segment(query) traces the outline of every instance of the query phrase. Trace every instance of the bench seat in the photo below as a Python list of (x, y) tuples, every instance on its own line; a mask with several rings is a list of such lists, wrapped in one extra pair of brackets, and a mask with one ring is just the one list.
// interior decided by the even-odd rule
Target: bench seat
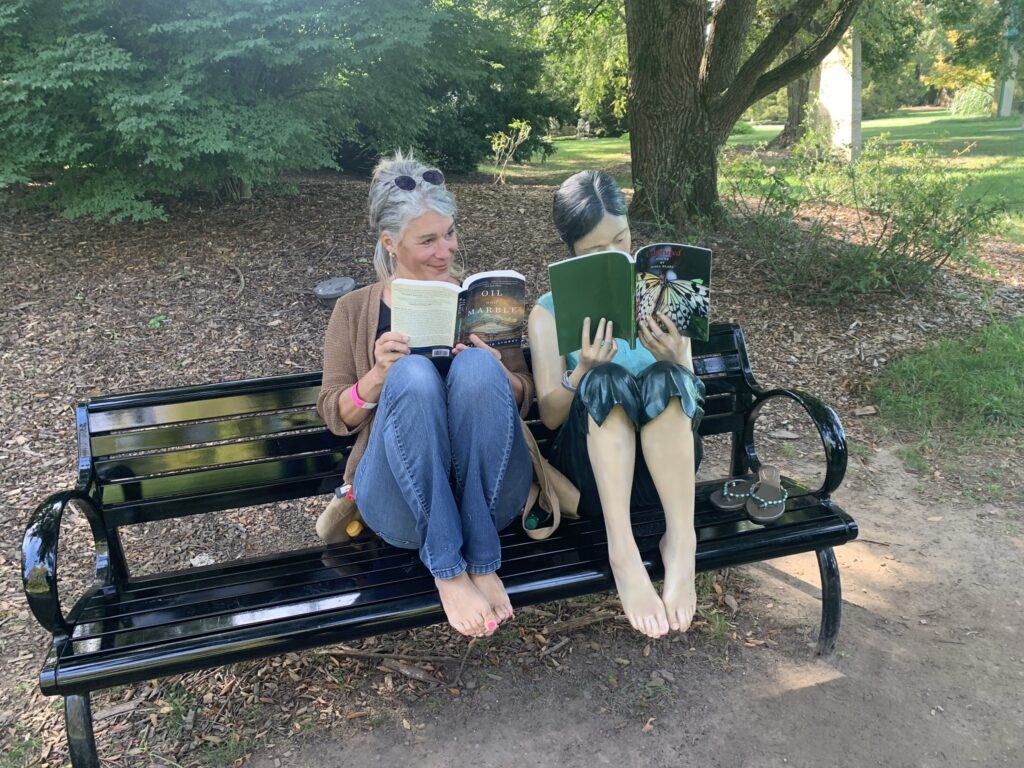
[[(47, 694), (80, 693), (213, 665), (293, 651), (444, 621), (433, 582), (414, 552), (394, 548), (369, 535), (353, 542), (133, 579), (122, 591), (107, 588), (92, 595), (69, 620), (75, 627), (70, 639), (51, 652), (40, 677)], [(720, 512), (708, 506), (707, 497), (719, 482), (698, 485), (698, 570), (708, 570), (835, 546), (856, 538), (856, 522), (834, 504), (824, 503), (793, 482), (785, 480), (790, 496), (784, 516), (768, 527), (752, 523), (740, 512)], [(602, 521), (566, 521), (550, 539), (533, 541), (514, 526), (502, 535), (503, 555), (502, 577), (515, 604), (519, 606), (615, 588), (607, 561), (607, 542)], [(652, 575), (662, 574), (657, 544), (664, 530), (664, 517), (657, 508), (634, 513), (634, 533)]]

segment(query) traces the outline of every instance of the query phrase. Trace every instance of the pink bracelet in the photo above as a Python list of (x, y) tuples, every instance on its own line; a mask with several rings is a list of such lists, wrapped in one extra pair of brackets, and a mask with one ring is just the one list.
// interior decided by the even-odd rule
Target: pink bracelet
[(371, 410), (377, 407), (377, 402), (367, 402), (361, 398), (358, 392), (358, 380), (350, 389), (350, 396), (354, 405), (360, 409)]

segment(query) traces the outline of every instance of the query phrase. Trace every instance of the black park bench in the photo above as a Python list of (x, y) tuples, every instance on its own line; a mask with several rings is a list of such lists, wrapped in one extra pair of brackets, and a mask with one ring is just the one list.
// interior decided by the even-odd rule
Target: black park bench
[[(92, 729), (90, 693), (114, 686), (431, 624), (445, 620), (433, 581), (414, 551), (395, 550), (370, 535), (345, 544), (278, 553), (179, 571), (132, 577), (118, 531), (124, 526), (316, 495), (328, 496), (339, 483), (351, 440), (328, 433), (314, 408), (321, 374), (309, 373), (95, 398), (77, 405), (79, 460), (76, 489), (50, 495), (32, 514), (23, 541), (23, 587), (34, 616), (54, 636), (38, 679), (45, 695), (63, 695), (72, 766), (99, 766)], [(695, 369), (707, 386), (706, 416), (700, 426), (701, 435), (732, 433), (731, 475), (745, 475), (758, 468), (753, 429), (762, 405), (772, 397), (790, 398), (805, 408), (820, 432), (827, 466), (822, 488), (812, 491), (784, 477), (789, 494), (784, 515), (770, 526), (751, 523), (742, 512), (720, 512), (709, 505), (708, 496), (722, 481), (698, 484), (695, 511), (698, 571), (815, 551), (822, 583), (822, 615), (817, 651), (828, 654), (835, 645), (841, 618), (841, 580), (832, 548), (857, 537), (857, 523), (829, 499), (846, 473), (847, 451), (843, 428), (835, 412), (810, 395), (789, 389), (762, 390), (753, 377), (740, 327), (717, 323), (708, 342), (694, 345)], [(514, 604), (520, 606), (614, 588), (601, 519), (564, 522), (552, 538), (534, 542), (515, 527), (504, 533), (502, 577)], [(89, 522), (95, 545), (95, 581), (67, 613), (62, 610), (57, 587), (57, 550), (62, 516), (70, 504), (80, 509)], [(651, 574), (661, 575), (658, 542), (665, 525), (659, 509), (637, 509), (632, 517), (635, 536)], [(542, 447), (552, 435), (535, 417), (530, 424)]]

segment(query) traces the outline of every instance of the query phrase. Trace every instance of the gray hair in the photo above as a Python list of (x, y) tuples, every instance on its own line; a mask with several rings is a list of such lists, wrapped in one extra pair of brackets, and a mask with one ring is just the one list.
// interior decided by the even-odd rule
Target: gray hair
[[(382, 158), (375, 167), (369, 191), (369, 222), (377, 238), (374, 255), (374, 268), (380, 281), (387, 282), (393, 275), (393, 264), (381, 240), (381, 235), (387, 231), (395, 241), (400, 241), (407, 224), (429, 211), (454, 218), (457, 212), (457, 206), (454, 197), (444, 184), (435, 185), (422, 181), (422, 173), (432, 169), (415, 159), (412, 153), (407, 154), (397, 151), (393, 156)], [(407, 191), (397, 187), (393, 180), (402, 175), (411, 177), (418, 182), (413, 190)]]

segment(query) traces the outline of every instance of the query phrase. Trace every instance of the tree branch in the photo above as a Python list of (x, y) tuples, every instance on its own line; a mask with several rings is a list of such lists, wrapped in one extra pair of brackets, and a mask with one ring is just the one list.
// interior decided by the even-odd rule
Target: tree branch
[(700, 65), (700, 80), (704, 93), (714, 96), (724, 91), (735, 76), (743, 49), (743, 42), (747, 36), (758, 0), (723, 0), (713, 11), (710, 26), (710, 30)]
[(813, 43), (774, 69), (760, 76), (757, 80), (746, 101), (744, 109), (817, 66), (838, 44), (853, 20), (862, 0), (841, 0), (832, 18)]
[(749, 96), (761, 76), (801, 29), (821, 6), (825, 0), (799, 0), (791, 9), (783, 14), (743, 65), (726, 89), (718, 93), (709, 93), (713, 110), (724, 115), (741, 114), (749, 103)]

